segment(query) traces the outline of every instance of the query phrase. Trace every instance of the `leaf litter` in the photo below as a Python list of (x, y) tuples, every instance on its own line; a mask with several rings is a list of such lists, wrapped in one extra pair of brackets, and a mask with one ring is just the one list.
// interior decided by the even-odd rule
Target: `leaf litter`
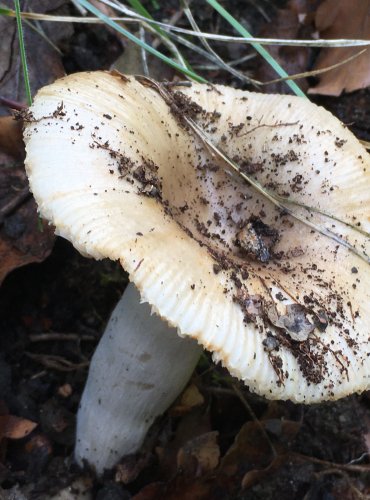
[(23, 166), (17, 167), (0, 167), (0, 282), (13, 270), (30, 263), (43, 261), (51, 252), (54, 241), (53, 229), (46, 223), (39, 220), (36, 204), (29, 192), (27, 181)]
[[(317, 9), (315, 19), (316, 27), (322, 38), (347, 38), (370, 39), (370, 0), (324, 0)], [(370, 86), (370, 50), (367, 50), (357, 58), (339, 67), (322, 74), (319, 78), (319, 84), (310, 88), (309, 93), (338, 96), (343, 92), (350, 92)], [(354, 47), (332, 48), (322, 49), (313, 69), (322, 69), (338, 63), (358, 53), (358, 48)]]
[[(62, 24), (56, 31), (43, 23), (31, 25), (23, 23), (25, 42), (29, 64), (29, 76), (32, 93), (36, 92), (40, 87), (47, 84), (64, 75), (61, 53), (54, 46), (65, 37), (71, 36), (72, 32), (69, 24)], [(0, 29), (2, 40), (0, 64), (0, 76), (1, 96), (20, 102), (26, 102), (25, 88), (22, 79), (22, 74), (16, 23), (15, 19), (0, 15)], [(32, 2), (32, 9), (42, 13), (53, 11), (65, 4), (66, 0), (49, 0), (45, 1), (37, 0)], [(7, 0), (1, 3), (7, 7), (13, 8), (14, 4), (12, 0)], [(5, 110), (0, 108), (0, 115), (6, 114)]]

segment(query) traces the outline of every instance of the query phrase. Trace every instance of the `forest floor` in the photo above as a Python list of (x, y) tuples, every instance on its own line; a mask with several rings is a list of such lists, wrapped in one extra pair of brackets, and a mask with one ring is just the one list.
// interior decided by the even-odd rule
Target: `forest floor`
[[(0, 149), (0, 277), (3, 281), (0, 290), (0, 499), (83, 499), (113, 500), (133, 498), (137, 500), (166, 499), (221, 499), (338, 500), (370, 498), (370, 394), (354, 395), (338, 401), (309, 406), (283, 402), (271, 402), (253, 394), (218, 365), (214, 365), (209, 354), (203, 356), (185, 392), (155, 424), (141, 451), (125, 460), (98, 480), (90, 470), (81, 471), (73, 461), (75, 416), (87, 374), (89, 361), (112, 309), (127, 283), (127, 276), (118, 264), (110, 261), (98, 262), (84, 258), (67, 241), (54, 237), (50, 227), (41, 232), (34, 202), (28, 192), (24, 170), (22, 145), (14, 134), (15, 147)], [(116, 68), (123, 72), (141, 73), (141, 52), (110, 29), (102, 25), (41, 22), (37, 32), (24, 22), (25, 36), (32, 93), (67, 72)], [(370, 141), (370, 123), (369, 56), (365, 53), (350, 63), (319, 79), (309, 78), (298, 81), (302, 89), (316, 88), (317, 92), (310, 95), (311, 100), (325, 107), (351, 128), (360, 140)], [(315, 30), (315, 16), (319, 6), (329, 1), (251, 1), (229, 0), (227, 7), (254, 35), (279, 38), (308, 38)], [(22, 104), (26, 102), (21, 70), (15, 20), (4, 15), (0, 20), (2, 54), (0, 64), (0, 116), (11, 114), (6, 99)], [(310, 48), (274, 47), (270, 51), (290, 74), (311, 70), (324, 59), (324, 65), (336, 64), (334, 57)], [(215, 43), (214, 47), (226, 60), (237, 60), (246, 54), (252, 54), (238, 69), (255, 79), (266, 81), (275, 77), (271, 69), (247, 45)], [(208, 64), (193, 52), (184, 49), (185, 56), (209, 81), (253, 89), (232, 75)], [(193, 2), (191, 6), (194, 17), (206, 31), (234, 34), (231, 28), (204, 2)], [(22, 1), (22, 10), (60, 15), (80, 15), (72, 3), (62, 0)], [(189, 26), (177, 0), (167, 0), (160, 9), (156, 2), (145, 2), (155, 18)], [(172, 79), (175, 71), (149, 57), (149, 69), (154, 77)], [(327, 29), (331, 37), (350, 37), (339, 22)], [(370, 33), (356, 32), (361, 20), (351, 20), (351, 38), (370, 38)], [(265, 92), (290, 92), (284, 82), (262, 87)], [(342, 0), (343, 10), (354, 2)], [(5, 2), (11, 9), (14, 2)], [(363, 0), (369, 10), (370, 2)]]

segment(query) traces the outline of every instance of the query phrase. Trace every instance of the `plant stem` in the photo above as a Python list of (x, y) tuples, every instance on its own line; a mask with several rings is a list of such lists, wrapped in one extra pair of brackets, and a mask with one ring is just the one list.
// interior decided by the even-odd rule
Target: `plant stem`
[(27, 101), (28, 105), (31, 106), (32, 104), (32, 97), (30, 85), (28, 69), (24, 41), (23, 29), (22, 25), (20, 5), (19, 0), (14, 0), (16, 16), (19, 43), (20, 51), (21, 61), (23, 72)]

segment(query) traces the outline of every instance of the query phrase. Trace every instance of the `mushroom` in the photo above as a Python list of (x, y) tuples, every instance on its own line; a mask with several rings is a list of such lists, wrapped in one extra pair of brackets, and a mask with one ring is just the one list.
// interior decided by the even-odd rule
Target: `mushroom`
[(335, 399), (370, 388), (369, 314), (370, 310), (369, 261), (370, 201), (369, 154), (345, 126), (325, 110), (301, 98), (248, 92), (217, 85), (163, 85), (146, 79), (105, 72), (72, 74), (40, 90), (25, 118), (26, 166), (32, 191), (42, 216), (55, 225), (57, 233), (71, 241), (83, 255), (120, 261), (129, 274), (132, 283), (115, 310), (93, 358), (78, 417), (76, 455), (79, 464), (86, 460), (101, 473), (121, 457), (138, 449), (153, 419), (162, 413), (186, 383), (199, 355), (197, 343), (203, 346), (234, 375), (259, 394), (268, 398), (310, 403)]

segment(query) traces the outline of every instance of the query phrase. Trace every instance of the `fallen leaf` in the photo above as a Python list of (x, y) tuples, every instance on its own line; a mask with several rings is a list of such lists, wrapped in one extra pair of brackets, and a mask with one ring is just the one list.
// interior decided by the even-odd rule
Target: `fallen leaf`
[[(258, 36), (264, 37), (284, 39), (302, 38), (304, 28), (299, 22), (299, 17), (296, 11), (292, 9), (278, 9), (275, 18), (262, 29)], [(270, 54), (285, 70), (290, 75), (306, 71), (310, 52), (307, 47), (269, 46), (268, 49)], [(277, 79), (278, 75), (266, 61), (258, 59), (258, 67), (256, 73), (256, 78), (262, 82), (266, 82)], [(285, 82), (275, 82), (264, 87), (266, 92), (275, 93), (285, 93), (289, 92), (289, 88)], [(308, 86), (305, 80), (299, 80), (298, 85), (305, 91)]]
[[(36, 25), (32, 22), (32, 28), (28, 23), (23, 23), (24, 39), (28, 62), (28, 69), (32, 95), (41, 87), (64, 75), (64, 70), (61, 55), (53, 45), (63, 38), (67, 38), (74, 30), (69, 23), (49, 23), (41, 22)], [(4, 16), (0, 16), (1, 47), (0, 72), (1, 95), (14, 101), (27, 102), (20, 58), (16, 19)], [(33, 0), (28, 9), (34, 12), (45, 13), (52, 11), (56, 15), (56, 9), (65, 4), (67, 0)], [(14, 9), (14, 2), (10, 0), (4, 0), (1, 5)], [(0, 108), (0, 115), (8, 114), (5, 110)]]
[(149, 453), (138, 453), (126, 456), (125, 456), (117, 466), (115, 476), (115, 481), (118, 483), (128, 484), (135, 480), (142, 471), (145, 468), (149, 466), (152, 460), (152, 455)]
[[(348, 39), (370, 39), (370, 0), (325, 0), (319, 7), (316, 13), (315, 22), (321, 38), (337, 39), (341, 38)], [(370, 51), (369, 49), (360, 56), (345, 64), (320, 75), (318, 85), (309, 89), (309, 93), (338, 96), (343, 92), (350, 92), (370, 86)], [(347, 47), (343, 48), (326, 48), (322, 49), (314, 68), (315, 70), (334, 65), (357, 54), (362, 47)]]
[(202, 405), (204, 402), (204, 398), (195, 384), (191, 384), (191, 385), (187, 387), (181, 396), (180, 401), (175, 406), (170, 409), (170, 414), (175, 416), (179, 416), (189, 412), (194, 407)]
[(19, 439), (23, 438), (32, 432), (38, 424), (27, 419), (26, 419), (12, 415), (0, 415), (0, 440), (4, 438), (13, 439)]
[(23, 167), (0, 168), (0, 283), (12, 270), (32, 262), (40, 262), (48, 256), (53, 246), (54, 236), (52, 228), (45, 223), (40, 223), (35, 202), (29, 193), (26, 176)]
[(251, 487), (260, 482), (265, 478), (275, 472), (283, 465), (289, 460), (290, 460), (289, 455), (280, 455), (275, 457), (267, 467), (262, 469), (254, 469), (247, 472), (244, 476), (242, 480), (242, 489), (245, 490)]
[(0, 165), (6, 165), (7, 162), (2, 158), (2, 153), (9, 155), (17, 159), (23, 159), (24, 155), (24, 146), (22, 136), (23, 136), (22, 129), (22, 124), (20, 120), (15, 120), (13, 116), (5, 116), (0, 118)]
[(218, 431), (213, 431), (194, 438), (186, 443), (179, 451), (177, 455), (177, 467), (185, 473), (198, 477), (215, 469), (219, 463), (220, 451), (217, 441), (218, 435)]
[(178, 470), (177, 465), (177, 456), (180, 449), (186, 445), (186, 443), (211, 431), (209, 418), (209, 414), (201, 411), (201, 408), (196, 407), (182, 417), (177, 426), (174, 437), (165, 446), (156, 448), (156, 452), (161, 472), (161, 479), (167, 479), (172, 477), (177, 474)]
[(264, 431), (261, 423), (250, 421), (243, 425), (236, 437), (234, 442), (221, 461), (219, 471), (227, 476), (233, 476), (237, 474), (243, 476), (248, 470), (252, 470), (256, 468), (265, 468), (270, 464), (274, 456), (273, 451)]

